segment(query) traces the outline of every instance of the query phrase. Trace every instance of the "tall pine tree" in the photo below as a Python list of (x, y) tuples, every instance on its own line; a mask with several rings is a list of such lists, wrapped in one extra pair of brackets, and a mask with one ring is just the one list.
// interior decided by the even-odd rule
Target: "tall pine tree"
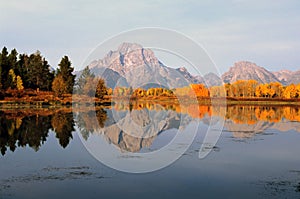
[(78, 79), (77, 84), (78, 94), (84, 94), (84, 88), (88, 82), (89, 80), (93, 80), (95, 77), (95, 75), (90, 71), (89, 66), (86, 66), (82, 72), (79, 78)]
[(52, 82), (54, 78), (54, 73), (50, 73), (50, 67), (46, 59), (42, 57), (39, 51), (38, 51), (34, 54), (30, 55), (29, 59), (28, 78), (29, 87), (35, 89), (47, 90), (51, 90)]
[(17, 69), (18, 53), (16, 49), (13, 49), (8, 56), (8, 60), (10, 68), (11, 69), (13, 69), (16, 73)]
[(69, 94), (73, 93), (73, 89), (75, 82), (75, 75), (73, 73), (74, 69), (75, 68), (71, 67), (71, 62), (68, 57), (69, 56), (64, 56), (61, 61), (58, 65), (59, 67), (57, 72), (57, 76), (61, 76), (66, 85), (66, 93), (70, 93)]
[(19, 57), (15, 71), (16, 75), (18, 75), (22, 78), (24, 87), (26, 88), (30, 88), (29, 75), (29, 62), (30, 60), (28, 55), (26, 54), (20, 54)]
[(4, 85), (5, 89), (10, 88), (14, 89), (15, 87), (15, 82), (14, 82), (15, 80), (11, 74), (11, 70), (12, 71), (16, 79), (15, 71), (14, 73), (14, 71), (17, 65), (17, 57), (18, 53), (17, 53), (16, 49), (13, 49), (9, 55), (8, 55), (7, 59), (8, 63), (8, 67), (7, 68), (9, 69), (8, 76), (7, 75)]
[(9, 69), (8, 52), (6, 47), (3, 47), (0, 57), (0, 89), (5, 89), (3, 90), (7, 89), (7, 78), (8, 74), (10, 67)]

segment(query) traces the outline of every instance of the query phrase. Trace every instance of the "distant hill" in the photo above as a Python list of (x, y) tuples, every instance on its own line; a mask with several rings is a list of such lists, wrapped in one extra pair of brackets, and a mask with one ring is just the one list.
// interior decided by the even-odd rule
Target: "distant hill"
[(300, 82), (300, 70), (298, 71), (293, 72), (288, 70), (282, 70), (280, 71), (272, 73), (281, 81), (281, 83), (288, 85), (289, 84), (299, 84)]
[(291, 83), (295, 84), (299, 84), (300, 82), (300, 69), (299, 71), (293, 72), (290, 78), (287, 83), (289, 84), (293, 84)]
[(293, 72), (288, 70), (279, 70), (281, 71), (273, 72), (273, 73), (279, 81), (283, 83), (288, 83), (286, 82), (290, 81), (291, 78), (293, 74)]
[(222, 80), (219, 76), (214, 73), (211, 72), (205, 75), (204, 76), (203, 78), (205, 83), (208, 87), (222, 85)]
[(246, 61), (239, 61), (241, 62), (237, 62), (229, 69), (230, 70), (222, 75), (222, 79), (224, 83), (232, 83), (238, 80), (247, 80), (252, 79), (258, 81), (259, 83), (280, 82), (280, 80), (271, 72), (262, 67), (258, 66), (254, 63), (253, 63)]
[[(186, 86), (192, 83), (203, 83), (209, 86), (215, 86), (220, 85), (223, 83), (232, 83), (238, 80), (246, 80), (253, 79), (261, 83), (279, 82), (285, 85), (293, 83), (296, 84), (300, 83), (300, 70), (295, 72), (284, 70), (273, 72), (269, 71), (263, 67), (259, 66), (254, 63), (247, 61), (241, 61), (237, 62), (226, 72), (220, 77), (213, 73), (209, 73), (203, 76), (193, 76), (184, 66), (176, 69), (166, 66), (157, 58), (152, 50), (144, 48), (141, 45), (133, 43), (123, 43), (114, 51), (109, 51), (103, 59), (93, 61), (89, 66), (91, 70), (95, 75), (100, 76), (106, 81), (107, 86), (112, 88), (116, 86), (132, 86), (133, 88), (140, 87), (146, 88), (153, 87), (162, 87), (173, 88)], [(75, 74), (80, 75), (80, 71)]]

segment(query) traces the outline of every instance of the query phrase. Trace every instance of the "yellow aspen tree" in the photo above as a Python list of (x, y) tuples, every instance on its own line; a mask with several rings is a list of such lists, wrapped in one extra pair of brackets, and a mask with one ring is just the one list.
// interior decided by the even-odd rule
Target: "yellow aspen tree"
[(16, 84), (17, 90), (23, 90), (24, 89), (23, 82), (20, 76), (17, 76), (16, 80)]

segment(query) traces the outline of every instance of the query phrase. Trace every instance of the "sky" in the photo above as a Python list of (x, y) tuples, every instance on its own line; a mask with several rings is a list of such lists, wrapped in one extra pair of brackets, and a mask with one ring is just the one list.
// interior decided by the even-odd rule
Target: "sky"
[(294, 0), (209, 0), (147, 0), (126, 0), (122, 1), (110, 0), (30, 0), (23, 1), (15, 0), (0, 0), (0, 47), (6, 46), (10, 50), (15, 47), (19, 53), (32, 53), (38, 50), (46, 57), (52, 67), (56, 68), (61, 58), (66, 54), (71, 59), (75, 70), (82, 69), (84, 61), (95, 48), (102, 42), (121, 32), (138, 28), (149, 27), (157, 27), (175, 30), (191, 38), (203, 47), (221, 72), (225, 72), (236, 62), (242, 60), (251, 61), (272, 71), (276, 71), (281, 69), (300, 70), (300, 0)]

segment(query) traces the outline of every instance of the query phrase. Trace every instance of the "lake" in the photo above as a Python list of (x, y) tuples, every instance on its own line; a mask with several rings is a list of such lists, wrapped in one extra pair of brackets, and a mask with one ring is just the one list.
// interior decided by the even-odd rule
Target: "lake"
[(110, 107), (94, 107), (26, 109), (8, 109), (0, 111), (0, 146), (1, 150), (0, 163), (0, 198), (110, 198), (300, 198), (300, 108), (296, 106), (205, 106), (191, 105), (179, 107), (173, 104), (139, 103), (128, 105), (120, 103)]

